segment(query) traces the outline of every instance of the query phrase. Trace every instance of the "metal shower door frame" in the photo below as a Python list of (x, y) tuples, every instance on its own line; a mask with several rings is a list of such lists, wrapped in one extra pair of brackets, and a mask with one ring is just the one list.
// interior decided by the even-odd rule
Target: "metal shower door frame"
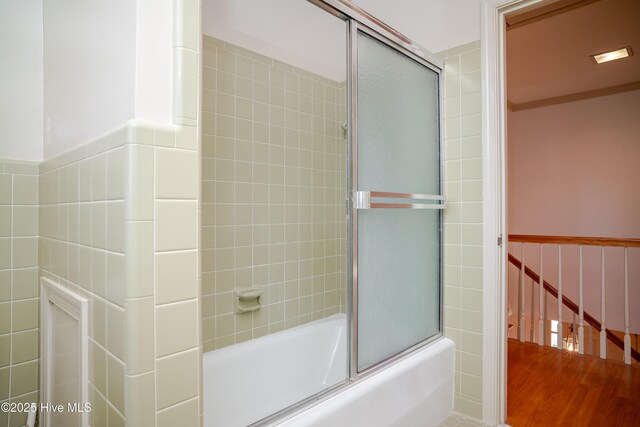
[[(354, 381), (359, 378), (372, 374), (395, 362), (418, 349), (441, 337), (443, 329), (443, 299), (442, 295), (443, 273), (443, 213), (440, 214), (440, 253), (439, 332), (432, 336), (361, 371), (358, 370), (358, 211), (361, 193), (358, 188), (358, 139), (357, 116), (358, 76), (358, 32), (363, 33), (438, 74), (438, 106), (437, 110), (439, 127), (438, 131), (440, 167), (439, 176), (440, 196), (399, 194), (390, 197), (402, 197), (420, 199), (434, 199), (444, 201), (444, 185), (443, 180), (444, 160), (442, 100), (443, 94), (442, 61), (421, 47), (369, 15), (365, 17), (373, 20), (375, 29), (365, 25), (356, 17), (350, 17), (348, 32), (349, 44), (348, 53), (349, 69), (347, 86), (348, 128), (348, 154), (347, 158), (348, 192), (348, 256), (347, 264), (349, 275), (348, 282), (350, 286), (348, 310), (348, 318), (350, 329), (350, 380)], [(435, 205), (421, 205), (430, 207)]]
[[(349, 375), (343, 382), (330, 387), (297, 403), (251, 425), (254, 426), (270, 425), (294, 416), (312, 405), (329, 398), (356, 384), (361, 380), (404, 358), (411, 353), (440, 338), (443, 330), (443, 243), (444, 235), (442, 210), (440, 214), (440, 252), (439, 333), (420, 342), (358, 373), (357, 365), (358, 357), (357, 305), (358, 299), (357, 260), (357, 210), (354, 204), (354, 196), (357, 191), (357, 42), (358, 32), (363, 32), (389, 47), (437, 73), (438, 77), (438, 133), (440, 162), (440, 195), (444, 195), (444, 147), (442, 131), (443, 127), (443, 61), (433, 54), (353, 3), (343, 0), (306, 0), (347, 23), (347, 101), (347, 186), (346, 214), (347, 228), (347, 269), (348, 279), (347, 302), (347, 318), (349, 326)], [(444, 198), (411, 194), (397, 195), (390, 197), (398, 197), (444, 201)]]

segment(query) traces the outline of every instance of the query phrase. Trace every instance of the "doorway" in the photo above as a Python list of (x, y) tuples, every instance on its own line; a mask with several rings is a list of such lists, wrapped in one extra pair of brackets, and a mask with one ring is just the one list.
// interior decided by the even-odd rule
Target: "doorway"
[[(495, 197), (488, 191), (489, 204), (495, 215), (487, 215), (487, 219), (496, 218), (495, 225), (488, 224), (487, 229), (497, 231), (496, 237), (501, 236), (508, 242), (509, 232), (521, 234), (513, 239), (521, 243), (523, 235), (608, 236), (624, 237), (635, 236), (636, 231), (622, 231), (624, 220), (614, 221), (617, 228), (597, 233), (586, 229), (587, 221), (575, 220), (585, 216), (572, 213), (572, 205), (580, 206), (578, 191), (571, 193), (564, 192), (565, 200), (553, 201), (553, 190), (566, 184), (556, 177), (543, 186), (547, 194), (537, 194), (530, 189), (522, 194), (507, 191), (507, 171), (511, 181), (515, 163), (519, 172), (534, 162), (535, 156), (530, 153), (526, 155), (526, 162), (512, 163), (515, 151), (522, 158), (522, 147), (507, 149), (507, 122), (511, 133), (512, 127), (522, 128), (524, 116), (547, 116), (546, 122), (526, 134), (541, 141), (540, 130), (549, 127), (557, 133), (563, 132), (556, 122), (569, 120), (561, 117), (574, 106), (581, 109), (583, 119), (591, 116), (591, 122), (597, 121), (601, 126), (590, 133), (601, 133), (606, 116), (602, 113), (594, 114), (591, 105), (597, 102), (616, 102), (601, 111), (618, 111), (618, 116), (624, 115), (630, 109), (622, 107), (626, 99), (634, 97), (635, 83), (624, 81), (623, 61), (610, 65), (609, 69), (619, 68), (613, 77), (618, 80), (613, 84), (607, 77), (592, 77), (601, 74), (606, 67), (597, 68), (588, 56), (606, 48), (593, 47), (586, 32), (598, 27), (608, 37), (599, 37), (598, 42), (619, 43), (608, 39), (610, 35), (624, 35), (624, 18), (615, 19), (616, 27), (608, 30), (606, 13), (612, 13), (613, 5), (604, 0), (599, 1), (517, 2), (510, 4), (501, 1), (487, 2), (484, 17), (487, 30), (484, 35), (486, 41), (485, 64), (500, 64), (495, 68), (486, 65), (487, 74), (485, 83), (487, 115), (485, 123), (487, 152), (494, 155), (487, 160), (494, 163), (486, 170), (490, 179), (495, 179)], [(499, 361), (497, 372), (488, 378), (485, 385), (496, 386), (493, 390), (500, 398), (493, 408), (498, 420), (504, 421), (506, 414), (507, 389), (506, 360), (507, 349), (505, 332), (508, 323), (515, 324), (512, 332), (517, 338), (538, 343), (540, 339), (548, 345), (553, 335), (549, 330), (544, 331), (547, 320), (540, 322), (544, 312), (550, 311), (549, 320), (553, 317), (561, 322), (555, 335), (560, 346), (568, 334), (577, 330), (579, 326), (567, 325), (563, 328), (562, 323), (573, 323), (571, 310), (557, 303), (539, 304), (543, 290), (536, 284), (527, 283), (523, 298), (511, 298), (511, 305), (507, 301), (507, 247), (486, 247), (489, 256), (484, 262), (495, 262), (493, 279), (498, 279), (500, 285), (498, 289), (487, 293), (492, 297), (487, 301), (489, 310), (498, 310), (496, 315), (487, 326), (495, 326), (496, 338), (486, 335)], [(528, 80), (530, 91), (514, 90), (513, 68), (508, 70), (506, 58), (513, 59), (521, 53), (534, 58), (538, 50), (517, 40), (519, 51), (509, 53), (510, 33), (514, 35), (523, 29), (546, 25), (546, 30), (540, 38), (551, 37), (552, 30), (549, 26), (556, 21), (583, 16), (593, 9), (599, 9), (598, 20), (570, 30), (571, 22), (563, 24), (564, 33), (572, 36), (555, 36), (555, 47), (562, 46), (573, 40), (575, 46), (566, 49), (562, 55), (569, 58), (580, 52), (580, 60), (591, 76), (588, 80), (579, 69), (568, 72), (560, 61), (554, 59), (554, 53), (546, 51), (543, 60), (539, 59), (536, 65), (546, 69), (542, 72), (531, 64), (522, 67)], [(556, 287), (564, 281), (563, 297), (578, 302), (578, 291), (572, 289), (572, 283), (579, 281), (571, 279), (570, 258), (578, 259), (578, 247), (571, 249), (565, 246), (565, 242), (547, 242), (554, 245), (545, 245), (544, 252), (545, 275)], [(610, 145), (608, 150), (597, 156), (597, 148), (588, 139), (583, 137), (579, 146), (573, 150), (580, 161), (572, 168), (577, 170), (592, 157), (602, 159), (619, 148)], [(598, 183), (583, 181), (573, 187), (591, 190), (591, 213), (603, 206), (611, 205), (598, 198), (599, 193), (611, 194), (611, 183), (604, 191), (598, 191)], [(524, 255), (526, 260), (523, 264), (540, 273), (540, 247), (526, 240)], [(565, 206), (558, 209), (556, 225), (557, 229), (550, 229), (548, 218), (544, 219), (545, 208), (542, 196), (551, 201), (550, 206)], [(613, 300), (617, 300), (616, 291), (607, 289), (607, 326), (615, 322), (614, 315), (625, 310), (612, 308)], [(547, 81), (556, 80), (557, 85), (535, 86), (536, 78), (540, 78), (555, 67), (554, 72), (564, 69), (565, 75), (555, 79), (546, 77)], [(555, 151), (553, 156), (545, 157), (542, 164), (550, 170), (537, 169), (539, 174), (552, 175), (554, 162), (560, 163), (561, 153)], [(548, 264), (549, 255), (557, 261), (560, 256), (558, 248), (562, 245), (562, 274), (558, 274), (559, 267)], [(514, 217), (514, 200), (521, 200), (522, 196), (535, 201), (534, 207), (520, 203)], [(626, 11), (628, 16), (635, 10), (631, 2), (627, 5), (618, 2), (615, 6)], [(615, 250), (607, 248), (607, 277), (614, 273), (609, 272), (610, 257), (614, 255)], [(582, 125), (574, 125), (565, 139), (580, 132)], [(523, 221), (522, 209), (527, 210), (536, 221)], [(517, 257), (520, 253), (520, 243), (512, 244), (511, 248)], [(597, 274), (586, 274), (585, 285), (591, 276), (600, 276), (600, 264), (597, 263)], [(598, 82), (607, 87), (590, 87), (587, 83)], [(602, 314), (598, 308), (590, 310), (597, 317)], [(514, 315), (507, 321), (509, 308), (513, 309)], [(565, 213), (568, 219), (564, 225), (560, 224)], [(585, 336), (579, 340), (588, 342), (585, 326)], [(616, 164), (623, 165), (625, 160), (621, 158)], [(565, 174), (564, 180), (569, 181), (573, 178)], [(528, 138), (519, 137), (517, 142), (521, 142)], [(585, 245), (585, 265), (588, 250)], [(561, 81), (568, 76), (571, 81)], [(615, 218), (625, 218), (623, 213)], [(593, 49), (586, 53), (579, 50)], [(579, 85), (580, 90), (576, 90), (575, 83)], [(555, 115), (548, 116), (551, 109)], [(584, 266), (587, 273), (591, 267)], [(576, 325), (580, 324), (578, 313)], [(485, 357), (492, 351), (486, 350)], [(492, 405), (487, 406), (490, 414)], [(632, 64), (633, 58), (625, 64)], [(519, 304), (525, 310), (518, 310)], [(608, 138), (616, 141), (620, 138)]]

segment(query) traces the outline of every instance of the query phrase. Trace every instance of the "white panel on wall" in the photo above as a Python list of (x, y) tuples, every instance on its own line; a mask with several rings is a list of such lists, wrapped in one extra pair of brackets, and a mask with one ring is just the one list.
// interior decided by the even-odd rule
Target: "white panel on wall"
[(0, 1), (0, 116), (2, 120), (0, 127), (0, 158), (40, 161), (43, 155), (42, 150), (43, 69), (42, 56), (42, 0)]
[(42, 401), (68, 408), (68, 404), (79, 404), (79, 411), (45, 411), (41, 413), (40, 425), (47, 427), (58, 425), (88, 427), (90, 407), (88, 411), (84, 404), (89, 403), (88, 350), (88, 300), (77, 293), (73, 292), (48, 278), (41, 277), (41, 293), (43, 302), (41, 306), (41, 351), (42, 369), (41, 373)]
[(47, 159), (116, 128), (135, 116), (136, 28), (136, 3), (128, 0), (68, 0), (63, 2), (43, 0), (44, 38), (44, 121), (45, 131), (44, 158)]

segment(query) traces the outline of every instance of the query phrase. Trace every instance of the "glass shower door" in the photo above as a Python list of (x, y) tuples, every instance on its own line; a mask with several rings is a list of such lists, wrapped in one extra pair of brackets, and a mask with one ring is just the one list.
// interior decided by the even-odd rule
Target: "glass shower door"
[(357, 323), (357, 371), (361, 372), (440, 333), (441, 329), (441, 216), (444, 200), (442, 196), (439, 123), (439, 73), (423, 61), (403, 53), (360, 29), (356, 33), (357, 72), (354, 76), (353, 89), (356, 95), (356, 115), (357, 131), (353, 182), (354, 224), (354, 257), (356, 261), (353, 279), (357, 303), (354, 318)]

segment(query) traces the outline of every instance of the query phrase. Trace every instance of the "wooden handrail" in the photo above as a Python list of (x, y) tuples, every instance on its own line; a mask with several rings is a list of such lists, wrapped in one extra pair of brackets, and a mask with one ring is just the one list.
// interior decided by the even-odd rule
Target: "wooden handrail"
[(508, 242), (536, 243), (547, 244), (566, 244), (592, 246), (628, 247), (640, 247), (640, 238), (619, 238), (597, 237), (584, 237), (562, 236), (534, 235), (508, 234)]
[[(606, 327), (605, 331), (608, 339), (615, 345), (624, 351), (624, 341), (607, 328)], [(597, 330), (601, 331), (601, 323), (587, 312), (583, 310), (583, 316), (585, 321)], [(579, 309), (578, 305), (564, 295), (562, 297), (563, 304), (575, 314), (579, 314)], [(525, 274), (535, 282), (540, 283), (540, 278), (538, 274), (525, 265)], [(557, 299), (558, 297), (558, 291), (548, 282), (544, 279), (544, 289)], [(511, 254), (509, 252), (507, 260), (520, 270), (522, 268), (522, 264), (520, 260)], [(631, 347), (631, 355), (636, 361), (640, 362), (640, 353)]]

